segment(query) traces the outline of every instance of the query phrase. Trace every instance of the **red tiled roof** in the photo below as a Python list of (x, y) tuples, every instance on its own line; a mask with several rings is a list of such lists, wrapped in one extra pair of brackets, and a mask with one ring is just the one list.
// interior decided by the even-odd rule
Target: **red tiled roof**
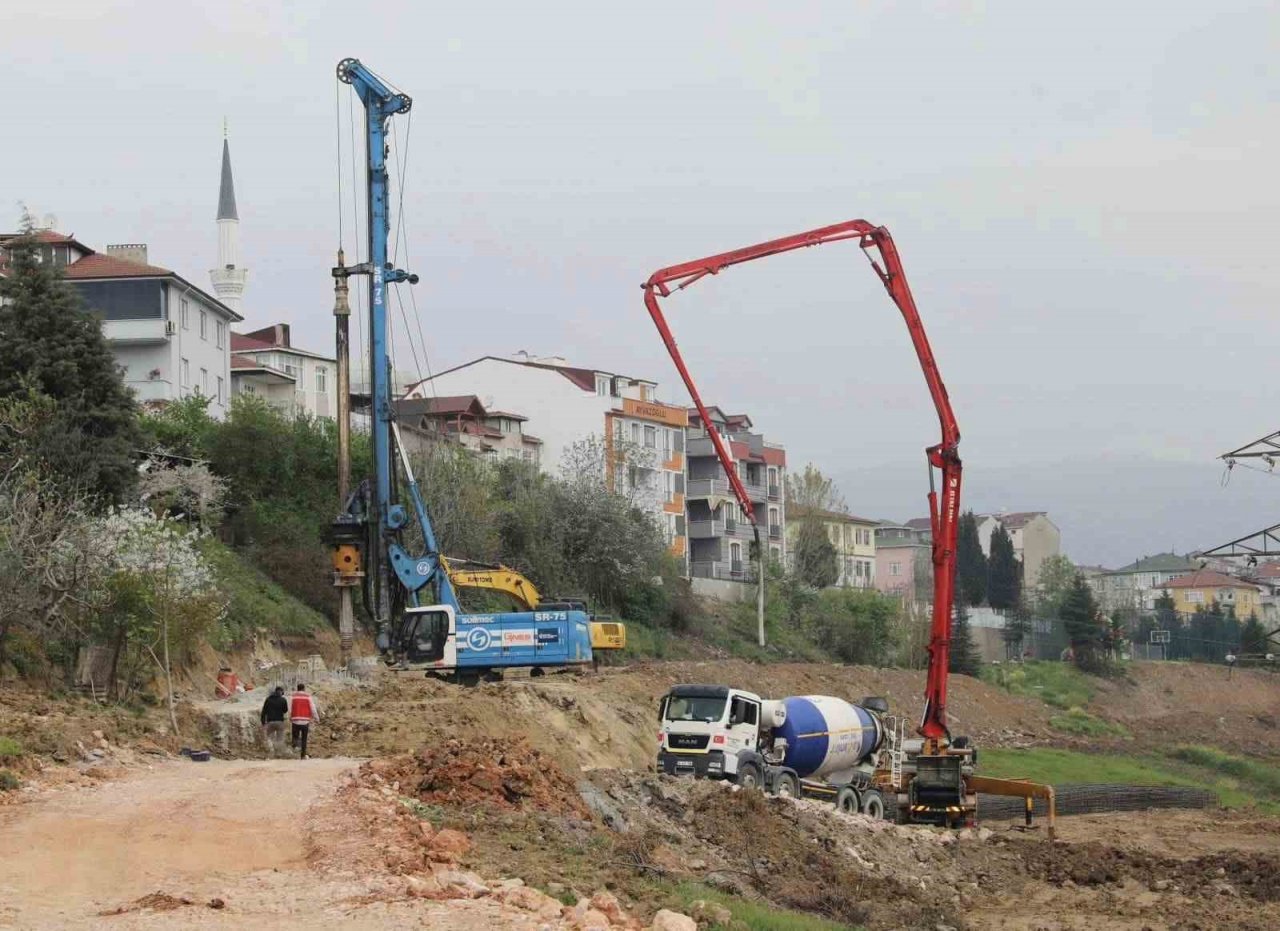
[(230, 358), (230, 362), (231, 368), (256, 368), (260, 367), (260, 363), (256, 360), (250, 357), (239, 355), (233, 353)]
[(271, 343), (233, 332), (231, 335), (231, 348), (233, 352), (254, 351), (271, 350), (280, 348)]
[(1176, 578), (1164, 583), (1159, 587), (1176, 589), (1191, 588), (1206, 588), (1225, 587), (1255, 589), (1255, 586), (1241, 580), (1210, 570), (1202, 569), (1181, 577)]
[(544, 441), (538, 437), (528, 434), (522, 434), (522, 442), (539, 445), (542, 445)]
[(396, 402), (397, 413), (410, 416), (445, 417), (465, 415), (478, 419), (487, 415), (484, 408), (476, 395), (460, 395), (410, 399), (403, 399)]
[(932, 530), (932, 523), (929, 517), (908, 520), (903, 526), (915, 530)]
[(156, 266), (134, 262), (102, 253), (90, 253), (64, 268), (64, 277), (71, 279), (166, 277), (176, 274), (170, 270)]
[(487, 416), (492, 417), (501, 417), (521, 421), (527, 421), (528, 418), (519, 414), (511, 412), (499, 410), (491, 410), (487, 412)]

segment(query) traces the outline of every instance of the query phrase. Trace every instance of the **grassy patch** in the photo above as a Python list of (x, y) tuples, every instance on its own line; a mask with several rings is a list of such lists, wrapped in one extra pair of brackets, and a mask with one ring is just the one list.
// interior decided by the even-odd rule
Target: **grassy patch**
[(1271, 772), (1265, 764), (1228, 755), (1205, 748), (1179, 748), (1169, 757), (1087, 753), (1053, 748), (1036, 748), (1027, 750), (985, 750), (980, 754), (980, 774), (1004, 778), (1022, 778), (1052, 784), (1110, 783), (1203, 788), (1214, 792), (1224, 807), (1255, 807), (1270, 813), (1280, 812), (1280, 776)]
[(0, 769), (0, 791), (13, 791), (21, 788), (22, 782), (16, 774), (7, 769)]
[(1068, 709), (1065, 713), (1051, 717), (1049, 721), (1051, 727), (1061, 732), (1078, 736), (1091, 737), (1113, 737), (1130, 738), (1129, 732), (1122, 726), (1108, 722), (1089, 713), (1077, 706)]
[(1070, 664), (1052, 661), (1027, 661), (1029, 662), (984, 667), (981, 674), (982, 680), (1012, 693), (1040, 699), (1051, 706), (1065, 711), (1087, 705), (1093, 696), (1095, 689), (1087, 676)]
[[(694, 901), (703, 900), (722, 906), (731, 912), (734, 920), (752, 931), (847, 931), (850, 926), (802, 913), (777, 908), (764, 903), (745, 900), (696, 883), (680, 883), (673, 890), (675, 900), (670, 907), (687, 913)], [(712, 926), (713, 931), (721, 931), (725, 926)]]
[(22, 745), (16, 740), (10, 737), (0, 736), (0, 760), (15, 759), (21, 757), (24, 753)]
[(1276, 799), (1280, 799), (1280, 771), (1275, 764), (1233, 755), (1214, 748), (1201, 746), (1182, 746), (1173, 750), (1170, 755), (1176, 760), (1210, 770), (1223, 776), (1235, 779), (1244, 785)]
[(202, 545), (204, 554), (214, 567), (220, 589), (229, 599), (229, 608), (212, 639), (215, 647), (225, 649), (251, 641), (259, 631), (277, 635), (306, 635), (326, 626), (328, 622), (326, 618), (291, 595), (234, 551), (214, 540), (206, 540)]

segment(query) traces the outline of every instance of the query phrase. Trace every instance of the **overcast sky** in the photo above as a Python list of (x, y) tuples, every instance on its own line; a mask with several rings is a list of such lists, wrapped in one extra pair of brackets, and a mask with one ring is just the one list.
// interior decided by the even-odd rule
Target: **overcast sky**
[[(21, 202), (92, 246), (146, 241), (152, 260), (205, 285), (215, 257), (217, 180), (223, 117), (229, 124), (246, 266), (246, 328), (290, 321), (296, 344), (322, 351), (332, 347), (330, 267), (338, 240), (338, 135), (342, 135), (348, 254), (353, 247), (347, 86), (335, 97), (335, 62), (354, 55), (415, 98), (404, 183), (405, 247), (433, 369), (519, 349), (660, 380), (664, 398), (683, 402), (676, 375), (645, 315), (638, 286), (656, 267), (859, 216), (893, 231), (958, 414), (973, 508), (1047, 509), (1063, 529), (1065, 550), (1079, 561), (1118, 563), (1160, 549), (1205, 547), (1280, 520), (1280, 485), (1252, 473), (1221, 489), (1216, 455), (1279, 426), (1269, 368), (1274, 357), (1280, 102), (1280, 18), (1273, 4), (971, 3), (451, 3), (45, 2), (0, 8), (0, 57), (8, 68), (0, 193), (15, 219)], [(667, 301), (674, 329), (708, 401), (748, 412), (769, 438), (786, 443), (793, 468), (811, 460), (839, 478), (854, 512), (902, 519), (922, 511), (923, 450), (938, 429), (902, 323), (855, 247), (845, 243), (740, 267)], [(399, 364), (415, 367), (402, 334)]]

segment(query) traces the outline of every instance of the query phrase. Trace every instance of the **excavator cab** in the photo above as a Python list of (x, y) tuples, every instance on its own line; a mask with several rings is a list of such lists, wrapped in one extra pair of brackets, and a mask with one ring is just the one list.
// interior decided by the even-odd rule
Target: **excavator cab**
[(428, 607), (410, 608), (406, 610), (401, 629), (400, 648), (406, 660), (411, 663), (438, 663), (444, 659), (449, 640), (454, 628), (454, 613), (445, 605), (433, 605)]

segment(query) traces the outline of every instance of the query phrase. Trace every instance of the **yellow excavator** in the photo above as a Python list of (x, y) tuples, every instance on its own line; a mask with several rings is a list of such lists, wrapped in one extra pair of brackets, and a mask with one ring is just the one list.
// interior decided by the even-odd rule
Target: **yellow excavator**
[(622, 650), (626, 644), (625, 624), (597, 617), (589, 612), (581, 599), (569, 598), (544, 600), (532, 582), (517, 571), (501, 564), (495, 565), (441, 556), (440, 561), (455, 588), (478, 589), (504, 593), (520, 604), (523, 611), (565, 610), (574, 609), (586, 611), (590, 616), (591, 645), (593, 650)]

